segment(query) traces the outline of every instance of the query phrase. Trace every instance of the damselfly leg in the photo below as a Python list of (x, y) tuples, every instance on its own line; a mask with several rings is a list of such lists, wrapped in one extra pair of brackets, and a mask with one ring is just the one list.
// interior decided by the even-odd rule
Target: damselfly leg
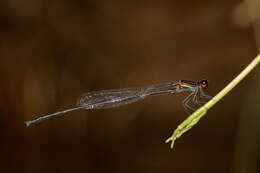
[(200, 97), (203, 98), (208, 98), (208, 99), (212, 98), (212, 96), (206, 95), (202, 89), (200, 89)]
[(197, 104), (200, 105), (202, 104), (198, 101), (198, 89), (197, 87), (193, 97), (192, 101)]
[(183, 105), (186, 110), (190, 110), (195, 111), (195, 109), (191, 107), (188, 103), (189, 103), (191, 99), (194, 94), (193, 92), (187, 96), (182, 102)]

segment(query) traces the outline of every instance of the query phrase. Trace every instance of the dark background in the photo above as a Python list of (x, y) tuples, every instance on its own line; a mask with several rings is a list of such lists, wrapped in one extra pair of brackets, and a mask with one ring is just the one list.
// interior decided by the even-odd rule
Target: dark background
[[(24, 121), (33, 117), (73, 107), (78, 96), (89, 91), (106, 89), (143, 86), (182, 79), (195, 80), (205, 77), (209, 79), (209, 87), (205, 93), (214, 95), (233, 79), (257, 54), (256, 38), (244, 3), (240, 0), (213, 1), (199, 0), (151, 0), (127, 0), (123, 1), (115, 0), (26, 0), (1, 0), (0, 5), (0, 112), (0, 158), (1, 172), (78, 172), (141, 172), (176, 172), (180, 173), (227, 172), (259, 172), (259, 103), (259, 67), (252, 73), (210, 111), (194, 128), (177, 140), (173, 150), (164, 142), (172, 132), (189, 114), (182, 107), (181, 102), (187, 94), (153, 96), (142, 101), (118, 108), (92, 111), (83, 110), (72, 112), (62, 116), (50, 119), (26, 128)], [(260, 20), (256, 15), (253, 22)]]

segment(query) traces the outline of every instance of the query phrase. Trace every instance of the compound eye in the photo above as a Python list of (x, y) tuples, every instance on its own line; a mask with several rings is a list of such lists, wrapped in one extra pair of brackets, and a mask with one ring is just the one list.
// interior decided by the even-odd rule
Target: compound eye
[(201, 81), (201, 84), (200, 84), (203, 89), (206, 89), (208, 86), (208, 84), (206, 80)]

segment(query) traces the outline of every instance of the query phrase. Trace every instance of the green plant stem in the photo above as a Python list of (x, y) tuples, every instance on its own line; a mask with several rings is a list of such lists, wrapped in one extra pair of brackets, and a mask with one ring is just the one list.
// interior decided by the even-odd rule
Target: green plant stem
[(178, 126), (176, 130), (174, 130), (173, 135), (165, 141), (167, 143), (171, 141), (171, 149), (172, 147), (173, 149), (175, 140), (181, 136), (183, 134), (190, 129), (196, 124), (197, 124), (200, 119), (201, 118), (206, 114), (208, 110), (212, 107), (219, 101), (229, 92), (251, 71), (255, 68), (260, 61), (260, 54), (235, 78), (223, 89), (214, 97), (204, 105), (198, 109), (193, 113), (185, 120)]

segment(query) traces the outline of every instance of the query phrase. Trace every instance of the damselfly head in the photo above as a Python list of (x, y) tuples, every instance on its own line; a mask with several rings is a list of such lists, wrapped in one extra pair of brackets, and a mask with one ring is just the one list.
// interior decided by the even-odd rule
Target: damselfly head
[(204, 89), (208, 88), (208, 83), (207, 79), (202, 79), (197, 83)]

